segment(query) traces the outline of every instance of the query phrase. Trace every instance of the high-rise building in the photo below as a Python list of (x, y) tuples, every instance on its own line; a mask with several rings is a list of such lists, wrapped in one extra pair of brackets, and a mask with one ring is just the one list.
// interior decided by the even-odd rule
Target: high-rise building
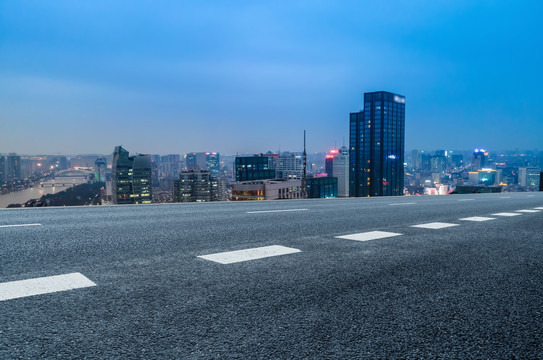
[(181, 162), (181, 158), (179, 154), (170, 154), (161, 156), (160, 161), (160, 173), (162, 178), (169, 179), (178, 179), (181, 171), (180, 166)]
[(487, 167), (487, 159), (489, 154), (486, 150), (482, 149), (477, 149), (473, 152), (472, 163), (472, 171), (475, 171), (480, 170)]
[(206, 167), (205, 169), (211, 173), (211, 175), (217, 178), (219, 177), (220, 169), (220, 154), (215, 152), (210, 152), (212, 153), (206, 153)]
[(21, 158), (20, 156), (15, 154), (16, 153), (9, 153), (7, 157), (6, 172), (6, 179), (9, 180), (16, 180), (21, 179)]
[(98, 182), (106, 182), (107, 163), (106, 159), (101, 156), (100, 156), (96, 159), (95, 164), (95, 181)]
[(47, 156), (47, 160), (49, 164), (50, 167), (56, 171), (58, 171), (65, 170), (69, 168), (67, 157), (59, 155), (60, 156)]
[(369, 196), (384, 196), (403, 195), (404, 171), (405, 97), (388, 92), (380, 91), (378, 92), (364, 93), (364, 109), (359, 112), (350, 114), (350, 196), (356, 197)]
[(151, 156), (139, 154), (135, 156), (129, 156), (129, 152), (120, 146), (116, 146), (113, 154), (112, 171), (112, 199), (114, 204), (144, 204), (152, 202), (152, 171)]
[(447, 163), (447, 159), (444, 155), (438, 154), (436, 151), (436, 155), (432, 156), (430, 156), (430, 163), (431, 171), (436, 173), (440, 173), (442, 174), (446, 171)]
[(276, 167), (278, 156), (277, 154), (259, 154), (261, 155), (247, 156), (237, 156), (235, 159), (235, 175), (236, 181), (247, 181), (269, 179), (276, 179)]
[(218, 179), (211, 175), (211, 172), (203, 170), (190, 170), (181, 172), (179, 180), (175, 180), (173, 187), (174, 195), (173, 193), (174, 202), (205, 202), (222, 200), (220, 190)]
[(185, 154), (184, 158), (185, 162), (186, 170), (192, 170), (197, 168), (201, 170), (206, 170), (207, 165), (206, 163), (207, 157), (205, 152), (191, 152), (193, 153), (189, 153)]
[(464, 155), (458, 154), (454, 155), (452, 155), (451, 159), (454, 166), (459, 168), (459, 167), (463, 166), (463, 161), (464, 163), (463, 156)]
[(421, 156), (419, 150), (414, 149), (416, 150), (412, 150), (411, 159), (411, 165), (412, 169), (417, 170), (419, 170), (421, 167)]
[(331, 151), (330, 149), (330, 153), (325, 155), (325, 173), (329, 176), (333, 176), (333, 162), (334, 156), (338, 154), (339, 152), (340, 151), (336, 149), (332, 149)]
[(420, 170), (426, 171), (430, 171), (431, 169), (430, 155), (426, 153), (422, 152), (421, 151), (420, 157), (421, 161), (420, 164)]
[(0, 156), (0, 187), (5, 182), (6, 178), (6, 160), (5, 156), (1, 155)]
[(289, 152), (284, 152), (279, 155), (277, 162), (277, 178), (286, 179), (302, 179), (303, 175), (303, 170), (302, 157), (300, 154)]
[(334, 149), (330, 151), (330, 153), (325, 156), (326, 169), (326, 173), (328, 176), (337, 178), (337, 197), (349, 197), (349, 153), (347, 147), (343, 146), (340, 150)]
[(518, 174), (518, 184), (521, 186), (531, 188), (538, 188), (540, 184), (540, 175), (541, 169), (532, 167), (520, 167)]

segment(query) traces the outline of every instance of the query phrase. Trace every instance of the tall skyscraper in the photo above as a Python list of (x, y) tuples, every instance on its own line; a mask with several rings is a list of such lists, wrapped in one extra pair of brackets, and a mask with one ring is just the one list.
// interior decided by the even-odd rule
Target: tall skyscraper
[(169, 154), (167, 155), (161, 156), (160, 161), (160, 171), (161, 177), (168, 179), (175, 180), (179, 178), (179, 175), (182, 170), (180, 167), (181, 163), (181, 159), (180, 155), (176, 154)]
[(412, 150), (411, 161), (411, 165), (412, 169), (417, 170), (419, 170), (421, 167), (421, 156), (419, 151), (415, 149), (416, 150)]
[(337, 178), (337, 197), (349, 197), (349, 152), (347, 147), (343, 146), (340, 150), (334, 149), (330, 151), (330, 153), (325, 156), (325, 164), (326, 173), (329, 177), (333, 177)]
[(6, 178), (6, 160), (5, 156), (1, 155), (0, 156), (0, 187), (5, 182)]
[(9, 180), (16, 180), (21, 179), (21, 157), (15, 154), (16, 153), (11, 153), (7, 155), (6, 175), (6, 179)]
[(192, 170), (196, 168), (196, 167), (204, 171), (207, 167), (207, 157), (205, 152), (191, 152), (193, 153), (188, 153), (184, 155), (186, 170)]
[(405, 111), (405, 97), (388, 92), (380, 91), (378, 92), (364, 93), (364, 109), (359, 112), (350, 114), (350, 196), (356, 197), (377, 196), (394, 196), (403, 195), (404, 175)]
[(107, 163), (106, 159), (101, 156), (100, 156), (96, 159), (95, 164), (95, 180), (93, 181), (100, 182), (105, 182), (106, 180)]
[(340, 151), (336, 149), (332, 149), (331, 151), (330, 149), (330, 153), (325, 155), (325, 173), (329, 176), (333, 176), (333, 162), (335, 155), (337, 155), (339, 152)]
[(116, 146), (113, 154), (112, 171), (112, 199), (114, 204), (144, 204), (152, 202), (151, 167), (151, 155), (138, 155), (130, 157), (129, 152), (120, 146)]
[(212, 176), (217, 178), (219, 177), (220, 169), (220, 154), (215, 152), (210, 152), (212, 153), (206, 153), (206, 166), (205, 170), (209, 171), (210, 172)]
[(475, 171), (480, 170), (487, 167), (487, 159), (489, 154), (486, 150), (482, 149), (477, 149), (473, 152), (472, 163), (472, 171)]

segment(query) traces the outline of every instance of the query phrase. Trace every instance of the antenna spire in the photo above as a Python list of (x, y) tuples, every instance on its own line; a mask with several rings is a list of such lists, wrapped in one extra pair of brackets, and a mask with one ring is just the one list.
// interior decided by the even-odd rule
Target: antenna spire
[(307, 163), (306, 142), (306, 130), (304, 130), (304, 141), (303, 162), (303, 167), (302, 188), (302, 194), (303, 198), (307, 198)]

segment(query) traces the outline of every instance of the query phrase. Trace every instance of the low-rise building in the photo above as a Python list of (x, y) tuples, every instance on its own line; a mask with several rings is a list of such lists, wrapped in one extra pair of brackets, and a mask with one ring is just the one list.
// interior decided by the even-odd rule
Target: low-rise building
[(315, 176), (307, 179), (307, 190), (308, 198), (338, 198), (338, 177), (322, 176)]
[(303, 196), (301, 180), (289, 180), (278, 179), (274, 180), (261, 180), (237, 182), (232, 183), (232, 201), (258, 200), (301, 199), (304, 197)]

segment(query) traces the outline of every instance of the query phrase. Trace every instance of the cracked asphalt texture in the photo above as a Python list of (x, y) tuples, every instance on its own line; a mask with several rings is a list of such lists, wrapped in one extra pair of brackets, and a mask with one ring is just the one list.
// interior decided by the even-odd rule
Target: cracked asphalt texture
[[(80, 272), (98, 286), (0, 302), (0, 359), (84, 358), (93, 359), (222, 359), (226, 358), (337, 359), (372, 359), (469, 358), (480, 359), (543, 358), (543, 212), (503, 218), (485, 222), (466, 222), (457, 219), (543, 206), (543, 193), (493, 194), (320, 200), (30, 209), (0, 210), (0, 225), (42, 223), (37, 227), (0, 228), (0, 282)], [(300, 253), (226, 265), (196, 258), (201, 255), (279, 244), (300, 249)], [(375, 230), (397, 232), (403, 236), (362, 242), (340, 239), (335, 236)], [(460, 226), (436, 230), (409, 227), (435, 221), (456, 223)], [(246, 211), (293, 209), (304, 209), (308, 211), (250, 214)], [(417, 202), (411, 205), (390, 206), (402, 202)]]

